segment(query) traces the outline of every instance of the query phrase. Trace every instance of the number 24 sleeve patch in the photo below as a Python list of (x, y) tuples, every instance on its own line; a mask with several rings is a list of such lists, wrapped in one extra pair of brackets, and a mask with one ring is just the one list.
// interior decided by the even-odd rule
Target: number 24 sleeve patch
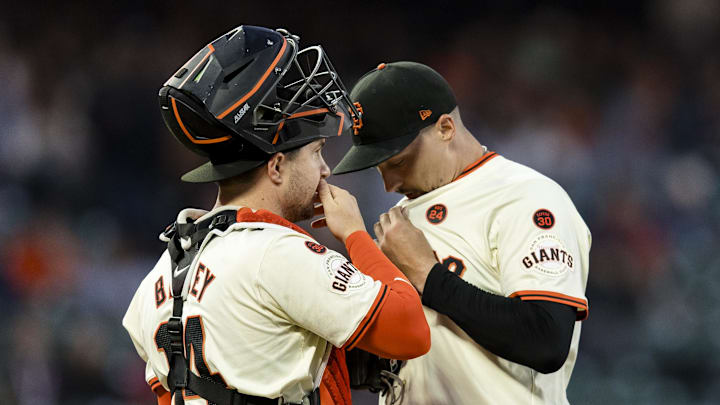
[(442, 204), (435, 204), (428, 208), (426, 212), (426, 218), (430, 224), (436, 225), (444, 221), (447, 216), (448, 211), (446, 206)]

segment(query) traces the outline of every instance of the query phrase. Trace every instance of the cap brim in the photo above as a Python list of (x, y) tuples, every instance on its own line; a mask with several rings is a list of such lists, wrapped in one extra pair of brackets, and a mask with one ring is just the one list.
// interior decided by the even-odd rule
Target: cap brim
[(188, 172), (181, 177), (181, 181), (192, 183), (203, 183), (214, 182), (236, 176), (246, 172), (263, 164), (267, 160), (255, 160), (249, 161), (245, 160), (221, 164), (215, 164), (208, 162)]
[(411, 134), (390, 139), (380, 142), (368, 144), (353, 145), (351, 148), (333, 170), (333, 174), (338, 175), (357, 171), (376, 166), (400, 152), (411, 143), (417, 136), (419, 131)]

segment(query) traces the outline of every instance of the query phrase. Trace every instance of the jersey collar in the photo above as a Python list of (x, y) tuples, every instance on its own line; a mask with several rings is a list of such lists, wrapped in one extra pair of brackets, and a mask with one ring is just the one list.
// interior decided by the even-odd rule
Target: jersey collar
[(479, 168), (492, 159), (498, 155), (497, 153), (492, 151), (488, 151), (479, 159), (466, 167), (456, 178), (452, 180), (453, 182), (458, 180), (466, 176)]
[(248, 207), (230, 206), (219, 206), (210, 211), (207, 211), (199, 209), (189, 208), (182, 210), (178, 215), (177, 222), (181, 224), (187, 223), (189, 219), (195, 221), (202, 220), (211, 216), (220, 211), (229, 210), (237, 210), (236, 222), (258, 222), (267, 223), (284, 226), (309, 237), (313, 237), (309, 233), (297, 225), (278, 215), (270, 211), (262, 209), (258, 210), (254, 210)]
[(261, 222), (274, 224), (284, 226), (310, 237), (312, 236), (306, 231), (297, 225), (278, 215), (267, 210), (261, 209), (256, 211), (244, 206), (243, 208), (239, 209), (237, 213), (237, 222)]

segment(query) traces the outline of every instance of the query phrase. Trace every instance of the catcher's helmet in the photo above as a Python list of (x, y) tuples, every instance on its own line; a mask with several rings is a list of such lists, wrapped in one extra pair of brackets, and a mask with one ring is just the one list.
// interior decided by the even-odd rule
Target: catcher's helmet
[(296, 148), (320, 138), (343, 134), (361, 119), (357, 110), (348, 97), (347, 92), (321, 46), (311, 46), (299, 51), (299, 38), (282, 29), (274, 30), (252, 26), (239, 26), (213, 41), (194, 56), (168, 80), (158, 93), (163, 118), (167, 127), (178, 140), (194, 152), (209, 158), (209, 162), (185, 174), (181, 179), (190, 182), (212, 182), (232, 177), (263, 164), (273, 153)]

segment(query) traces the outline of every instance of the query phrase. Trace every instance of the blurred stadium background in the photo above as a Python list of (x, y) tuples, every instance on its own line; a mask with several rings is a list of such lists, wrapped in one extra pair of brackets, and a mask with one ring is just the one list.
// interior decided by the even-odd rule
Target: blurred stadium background
[[(454, 85), (464, 119), (473, 133), (493, 150), (551, 176), (567, 189), (594, 234), (588, 290), (591, 312), (584, 325), (579, 357), (568, 392), (572, 404), (720, 404), (720, 221), (720, 2), (715, 0), (575, 1), (375, 2), (171, 2), (167, 1), (23, 2), (0, 1), (0, 179), (0, 332), (0, 401), (4, 404), (150, 404), (154, 402), (143, 380), (143, 366), (119, 323), (133, 292), (165, 247), (155, 236), (186, 206), (212, 207), (215, 187), (182, 184), (178, 176), (201, 161), (184, 149), (164, 130), (155, 95), (163, 82), (195, 52), (211, 40), (240, 23), (286, 28), (302, 37), (303, 45), (322, 44), (348, 87), (377, 63), (413, 59), (433, 66)], [(371, 170), (330, 180), (357, 195), (369, 227), (399, 196), (384, 193), (378, 173)], [(350, 145), (350, 138), (330, 141), (325, 157), (332, 167)], [(319, 239), (342, 251), (327, 232), (314, 232)], [(374, 403), (366, 394), (355, 403)]]

